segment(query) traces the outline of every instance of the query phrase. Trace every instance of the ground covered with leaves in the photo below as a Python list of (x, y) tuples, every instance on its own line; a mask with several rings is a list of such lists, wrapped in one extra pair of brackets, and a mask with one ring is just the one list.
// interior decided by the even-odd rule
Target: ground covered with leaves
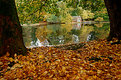
[(75, 50), (70, 50), (57, 48), (51, 47), (43, 47), (32, 49), (29, 51), (27, 56), (17, 55), (15, 55), (15, 58), (7, 57), (9, 53), (6, 54), (6, 56), (0, 57), (0, 76), (1, 80), (44, 80), (121, 80), (121, 44), (115, 44), (111, 45), (111, 42), (107, 42), (106, 40), (98, 40), (100, 41), (96, 41), (86, 42), (84, 46)]

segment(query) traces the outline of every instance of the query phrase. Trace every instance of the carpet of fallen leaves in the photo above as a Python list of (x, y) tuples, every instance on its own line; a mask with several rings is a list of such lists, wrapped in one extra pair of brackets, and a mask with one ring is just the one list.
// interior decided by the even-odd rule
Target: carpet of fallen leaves
[(17, 55), (15, 55), (15, 58), (8, 57), (9, 53), (6, 54), (6, 56), (0, 57), (0, 79), (3, 80), (121, 80), (121, 44), (116, 44), (112, 45), (105, 40), (98, 40), (100, 41), (96, 41), (86, 42), (86, 43), (83, 47), (76, 50), (66, 50), (57, 48), (49, 47), (43, 47), (32, 49), (29, 51), (27, 56)]

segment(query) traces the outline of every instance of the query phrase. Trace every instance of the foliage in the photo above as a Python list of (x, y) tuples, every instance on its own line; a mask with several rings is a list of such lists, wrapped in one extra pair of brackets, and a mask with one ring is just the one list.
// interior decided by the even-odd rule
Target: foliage
[[(88, 38), (89, 37), (96, 37), (98, 39), (103, 39), (107, 37), (108, 37), (109, 29), (109, 22), (108, 24), (102, 23), (95, 24), (91, 25), (83, 25), (79, 23), (77, 24), (52, 24), (45, 26), (47, 25), (43, 26), (33, 27), (29, 26), (23, 27), (23, 34), (24, 42), (26, 47), (34, 46), (37, 43), (38, 43), (38, 39), (40, 41), (39, 43), (42, 43), (43, 46), (43, 42), (44, 43), (48, 45), (57, 45), (61, 44), (76, 43), (75, 40), (79, 40), (79, 42), (94, 40), (96, 38), (92, 39)], [(35, 43), (35, 44), (31, 44), (31, 43)]]
[(94, 13), (90, 13), (92, 12), (88, 10), (84, 10), (82, 14), (82, 18), (85, 19), (93, 19), (94, 17)]
[(60, 22), (57, 16), (56, 16), (52, 14), (53, 15), (48, 16), (47, 21), (48, 22), (54, 23), (59, 22)]
[[(41, 0), (40, 1), (39, 3), (39, 0), (34, 1), (30, 0), (29, 1), (27, 0), (16, 0), (16, 6), (18, 11), (18, 15), (21, 23), (34, 23), (38, 20), (36, 19), (39, 19), (40, 15), (41, 17), (39, 9), (42, 7), (39, 7), (43, 5), (43, 3), (41, 3)], [(33, 6), (34, 6), (34, 7), (33, 8)]]
[(61, 22), (62, 23), (68, 23), (72, 21), (72, 18), (69, 12), (69, 9), (67, 7), (67, 3), (65, 2), (60, 1), (60, 2), (57, 3), (57, 4), (59, 11), (58, 16), (59, 14), (59, 18)]
[(83, 7), (85, 9), (92, 10), (93, 12), (97, 11), (101, 11), (104, 7), (105, 8), (104, 0), (95, 0), (97, 1), (93, 0), (80, 0), (80, 1), (79, 5)]
[(99, 17), (104, 19), (104, 21), (109, 21), (109, 19), (106, 8), (105, 8), (100, 11), (96, 11), (95, 14), (94, 19), (97, 19)]
[(100, 23), (100, 24), (97, 25), (96, 23), (94, 29), (94, 34), (93, 34), (97, 40), (98, 39), (100, 38), (101, 39), (106, 39), (108, 37), (110, 29), (109, 27), (109, 23), (105, 23), (105, 24)]
[(47, 39), (47, 35), (49, 35), (52, 31), (46, 28), (48, 27), (45, 26), (43, 27), (41, 27), (37, 28), (36, 32), (35, 33), (37, 38), (42, 42), (46, 40)]
[(99, 17), (94, 20), (96, 21), (103, 21), (105, 20), (101, 17)]
[(63, 16), (65, 17), (59, 16), (61, 23), (70, 23), (72, 20), (72, 16), (70, 14), (66, 14), (66, 15)]
[(47, 21), (53, 23), (57, 23), (55, 22), (62, 23), (68, 23), (72, 21), (72, 18), (70, 14), (69, 15), (69, 11), (66, 5), (68, 5), (64, 2), (60, 1), (61, 2), (57, 2), (56, 10), (57, 9), (58, 9), (58, 13), (55, 14), (57, 15), (51, 14), (52, 15), (48, 16)]
[(57, 24), (59, 25), (50, 25), (42, 27), (37, 28), (36, 32), (36, 36), (42, 43), (44, 40), (48, 40), (50, 45), (64, 44), (70, 41), (71, 41), (72, 35), (72, 33), (70, 36), (69, 32), (71, 31), (66, 28), (72, 29), (71, 28), (71, 26), (66, 27), (68, 26), (67, 25), (60, 27), (62, 25)]
[(64, 50), (56, 48), (50, 47), (43, 47), (32, 49), (29, 51), (27, 56), (17, 55), (15, 53), (14, 58), (8, 57), (9, 55), (9, 53), (6, 54), (6, 56), (0, 57), (0, 77), (2, 80), (6, 79), (6, 80), (10, 79), (11, 80), (19, 79), (20, 80), (24, 79), (31, 80), (29, 79), (38, 80), (48, 80), (46, 79), (53, 80), (61, 80), (63, 79), (68, 80), (66, 79), (73, 80), (108, 80), (106, 79), (115, 80), (120, 80), (121, 78), (121, 73), (120, 75), (121, 70), (120, 66), (121, 66), (120, 58), (121, 54), (121, 44), (112, 45), (105, 40), (102, 40), (98, 41), (93, 41), (86, 43), (85, 43), (84, 47), (80, 48), (76, 50)]
[(81, 42), (86, 41), (84, 42), (89, 41), (87, 39), (89, 35), (89, 34), (91, 31), (95, 31), (94, 30), (92, 25), (87, 25), (83, 26), (80, 30), (81, 30), (80, 38), (80, 41), (83, 41)]
[(81, 8), (83, 7), (78, 7), (74, 9), (74, 7), (73, 9), (72, 7), (70, 11), (72, 12), (70, 12), (71, 14), (73, 16), (82, 16), (82, 14), (84, 10), (84, 9)]
[(108, 12), (105, 10), (107, 9), (103, 10), (105, 7), (103, 0), (96, 0), (98, 1), (90, 0), (28, 0), (30, 1), (26, 0), (16, 0), (16, 4), (19, 16), (20, 21), (22, 24), (25, 23), (37, 23), (41, 21), (48, 21), (54, 23), (52, 22), (68, 23), (72, 21), (72, 16), (82, 16), (82, 18), (87, 20), (90, 19), (94, 19), (92, 18), (96, 19), (99, 15), (99, 17), (103, 17), (105, 19), (103, 20), (108, 20), (108, 16), (107, 13), (100, 13), (100, 11), (104, 11)]
[[(91, 18), (93, 19), (94, 18), (95, 19), (99, 17), (102, 17), (105, 21), (109, 21), (109, 20), (106, 8), (104, 2), (104, 0), (95, 0), (97, 1), (93, 0), (70, 0), (69, 4), (67, 5), (73, 7), (75, 12), (74, 11), (74, 16), (76, 12), (76, 16), (77, 14), (76, 10), (78, 7), (82, 7), (83, 10), (85, 10), (89, 11), (88, 10), (92, 12), (94, 17)], [(64, 1), (69, 1), (67, 0), (66, 0)], [(83, 12), (86, 13), (85, 11)], [(87, 15), (89, 13), (86, 14)], [(85, 15), (84, 13), (83, 16), (84, 15)]]

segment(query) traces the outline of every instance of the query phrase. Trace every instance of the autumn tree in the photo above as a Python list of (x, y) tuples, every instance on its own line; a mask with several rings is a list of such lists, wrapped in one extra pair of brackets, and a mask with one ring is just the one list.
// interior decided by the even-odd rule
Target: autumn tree
[(109, 17), (110, 21), (110, 33), (108, 39), (109, 40), (111, 40), (113, 38), (118, 38), (118, 40), (121, 40), (121, 0), (103, 0), (105, 1), (105, 5), (106, 5)]
[(16, 8), (15, 3), (15, 1), (13, 0), (0, 0), (0, 56), (1, 56), (7, 53), (7, 52), (11, 54), (9, 55), (12, 56), (16, 53), (19, 54), (25, 54), (26, 50), (27, 51), (24, 45), (22, 35), (22, 26), (21, 28), (20, 23), (18, 17)]

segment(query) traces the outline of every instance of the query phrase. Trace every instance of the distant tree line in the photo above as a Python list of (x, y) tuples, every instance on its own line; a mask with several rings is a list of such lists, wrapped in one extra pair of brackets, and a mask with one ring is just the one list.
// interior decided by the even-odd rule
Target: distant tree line
[(21, 23), (23, 24), (26, 23), (37, 23), (41, 21), (56, 22), (67, 23), (72, 21), (72, 16), (80, 16), (83, 18), (81, 19), (88, 20), (105, 21), (108, 21), (108, 16), (107, 11), (105, 7), (104, 1), (102, 0), (95, 0), (97, 1), (93, 0), (16, 0), (16, 4), (19, 18)]

